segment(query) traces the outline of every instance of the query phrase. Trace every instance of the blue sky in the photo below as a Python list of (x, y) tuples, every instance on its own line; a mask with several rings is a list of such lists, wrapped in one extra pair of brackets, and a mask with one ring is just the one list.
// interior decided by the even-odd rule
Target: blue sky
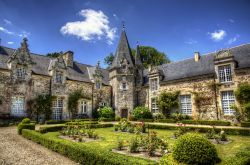
[(44, 54), (51, 52), (73, 50), (75, 60), (88, 64), (95, 65), (98, 60), (103, 60), (104, 57), (111, 52), (115, 52), (118, 42), (122, 24), (122, 21), (125, 21), (126, 30), (131, 47), (135, 47), (137, 41), (142, 45), (147, 45), (152, 46), (167, 54), (172, 61), (176, 61), (188, 58), (193, 57), (193, 52), (198, 51), (202, 54), (212, 52), (219, 49), (231, 47), (247, 43), (250, 43), (250, 0), (137, 0), (91, 0), (87, 1), (79, 0), (6, 0), (0, 0), (0, 31), (1, 45), (14, 48), (19, 47), (22, 37), (27, 36), (31, 51), (35, 53)]

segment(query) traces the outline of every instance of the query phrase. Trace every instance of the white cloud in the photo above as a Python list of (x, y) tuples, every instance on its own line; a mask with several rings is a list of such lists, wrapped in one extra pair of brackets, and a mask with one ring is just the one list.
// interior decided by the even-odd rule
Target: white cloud
[(30, 35), (30, 33), (25, 31), (23, 31), (19, 34), (18, 35), (19, 37), (26, 38)]
[(221, 29), (219, 30), (217, 30), (211, 33), (209, 31), (208, 34), (210, 35), (211, 39), (213, 39), (215, 41), (219, 41), (223, 40), (223, 39), (226, 35), (226, 31)]
[(61, 26), (60, 32), (65, 35), (67, 34), (70, 35), (76, 36), (85, 41), (91, 41), (100, 40), (104, 38), (106, 39), (108, 44), (112, 44), (116, 36), (116, 28), (111, 28), (109, 24), (109, 19), (101, 10), (97, 11), (90, 9), (86, 9), (79, 12), (79, 15), (85, 18), (83, 21), (67, 22), (62, 28)]
[(236, 22), (232, 19), (227, 20), (231, 23), (235, 23)]
[(5, 27), (0, 27), (0, 31), (2, 31), (4, 33), (12, 35), (15, 35), (15, 33), (4, 28)]
[(239, 39), (240, 35), (237, 34), (237, 35), (232, 38), (231, 38), (225, 43), (228, 45), (230, 45), (235, 42)]
[(2, 21), (4, 21), (6, 25), (12, 25), (12, 22), (9, 20), (5, 19)]
[(190, 45), (198, 43), (198, 41), (192, 39), (188, 39), (190, 40), (183, 42), (186, 44), (190, 44)]
[(14, 42), (10, 41), (8, 42), (6, 43), (11, 45), (12, 44), (14, 44)]

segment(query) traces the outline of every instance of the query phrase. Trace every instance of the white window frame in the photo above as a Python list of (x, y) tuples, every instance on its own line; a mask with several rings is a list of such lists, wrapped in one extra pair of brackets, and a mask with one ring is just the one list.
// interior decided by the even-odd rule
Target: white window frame
[(63, 98), (61, 97), (57, 97), (56, 99), (52, 101), (52, 119), (55, 120), (62, 120), (63, 104)]
[(180, 112), (183, 114), (188, 115), (192, 115), (192, 98), (190, 94), (186, 94), (188, 95), (180, 95)]
[(55, 74), (55, 83), (62, 84), (63, 82), (63, 73), (58, 71), (56, 71)]
[(219, 80), (221, 83), (232, 82), (232, 69), (230, 64), (226, 65), (218, 66), (218, 72)]
[(234, 115), (235, 111), (233, 108), (232, 110), (230, 106), (234, 104), (235, 104), (235, 97), (233, 93), (233, 91), (222, 91), (221, 94), (221, 104), (224, 115)]
[(17, 67), (16, 70), (16, 77), (19, 79), (25, 79), (26, 75), (26, 69), (23, 67)]
[(88, 112), (88, 102), (84, 100), (83, 100), (81, 101), (80, 102), (80, 114), (87, 114)]
[(151, 112), (154, 113), (159, 113), (159, 110), (157, 102), (157, 97), (153, 97), (152, 99), (151, 97)]
[(151, 79), (150, 80), (150, 87), (151, 91), (157, 91), (158, 89), (158, 78), (153, 78)]
[(14, 116), (21, 116), (19, 117), (23, 116), (26, 116), (25, 109), (24, 110), (25, 106), (25, 98), (22, 96), (16, 96), (12, 97), (11, 115), (12, 114)]

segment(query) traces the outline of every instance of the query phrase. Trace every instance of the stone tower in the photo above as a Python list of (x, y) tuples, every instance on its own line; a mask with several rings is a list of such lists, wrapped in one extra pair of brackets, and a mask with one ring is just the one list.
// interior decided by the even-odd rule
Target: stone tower
[(137, 49), (136, 54), (134, 59), (131, 52), (131, 51), (126, 34), (125, 30), (123, 29), (121, 33), (120, 39), (115, 55), (112, 65), (110, 68), (109, 73), (110, 83), (112, 87), (112, 95), (113, 105), (112, 105), (115, 110), (116, 116), (121, 116), (119, 117), (127, 118), (131, 113), (138, 102), (137, 99), (138, 98), (137, 93), (138, 93), (136, 89), (137, 87), (142, 85), (142, 72), (143, 68), (140, 57), (139, 50), (139, 46), (137, 46)]

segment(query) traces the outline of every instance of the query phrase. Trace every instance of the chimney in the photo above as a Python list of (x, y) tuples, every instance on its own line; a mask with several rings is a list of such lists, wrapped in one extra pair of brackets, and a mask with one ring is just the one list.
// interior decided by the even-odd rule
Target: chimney
[(73, 52), (72, 51), (68, 51), (63, 54), (63, 58), (65, 62), (67, 67), (73, 67)]
[(201, 57), (199, 52), (195, 52), (194, 54), (194, 58), (195, 62), (198, 62), (200, 60), (200, 56)]

